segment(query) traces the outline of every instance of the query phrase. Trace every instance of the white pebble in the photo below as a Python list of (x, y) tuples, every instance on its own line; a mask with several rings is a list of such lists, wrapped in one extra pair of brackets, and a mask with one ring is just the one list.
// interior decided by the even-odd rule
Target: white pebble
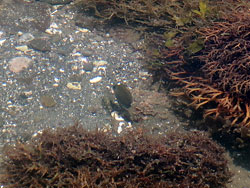
[(77, 56), (81, 56), (82, 54), (79, 52), (74, 52), (76, 53), (72, 53), (71, 56), (73, 57)]
[(78, 28), (79, 31), (83, 33), (89, 32), (89, 30), (84, 28)]
[(119, 116), (117, 112), (116, 113), (115, 111), (111, 113), (111, 118), (112, 116), (115, 120), (120, 121), (124, 121), (124, 119), (120, 116)]
[(27, 52), (29, 49), (27, 45), (23, 45), (21, 46), (17, 46), (16, 49), (20, 51)]
[(50, 28), (53, 28), (58, 29), (59, 28), (57, 24), (54, 22), (52, 24), (51, 22)]
[(0, 46), (2, 46), (6, 40), (7, 39), (0, 39)]
[(54, 83), (53, 86), (54, 87), (58, 87), (60, 85), (58, 83)]
[(95, 61), (93, 62), (94, 66), (98, 66), (96, 67), (100, 66), (103, 66), (107, 64), (107, 61), (101, 60), (99, 61)]
[(81, 90), (81, 84), (77, 82), (69, 82), (71, 83), (67, 83), (67, 87), (70, 89), (77, 90)]
[(26, 33), (21, 36), (20, 37), (19, 42), (22, 42), (20, 43), (24, 42), (28, 42), (34, 39), (34, 36), (30, 33)]
[(61, 69), (60, 67), (59, 72), (64, 73), (65, 71), (62, 67)]
[(117, 131), (117, 132), (119, 135), (122, 131), (122, 127), (123, 126), (119, 125)]
[(101, 81), (102, 79), (102, 77), (100, 76), (96, 76), (98, 77), (95, 77), (89, 80), (90, 83), (96, 83)]

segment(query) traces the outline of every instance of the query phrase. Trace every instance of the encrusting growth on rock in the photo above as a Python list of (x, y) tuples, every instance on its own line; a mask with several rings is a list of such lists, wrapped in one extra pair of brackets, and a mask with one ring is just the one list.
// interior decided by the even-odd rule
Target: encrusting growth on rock
[(209, 138), (204, 133), (196, 131), (187, 133), (185, 132), (174, 132), (164, 136), (150, 136), (140, 131), (130, 131), (119, 136), (114, 136), (110, 134), (99, 131), (89, 132), (77, 125), (66, 128), (59, 128), (55, 130), (46, 130), (41, 134), (26, 143), (19, 142), (14, 145), (6, 146), (4, 150), (5, 157), (2, 165), (3, 173), (0, 178), (0, 182), (7, 188), (45, 188), (49, 187), (58, 188), (66, 187), (71, 188), (95, 188), (99, 187), (106, 188), (150, 188), (154, 187), (175, 188), (184, 188), (188, 187), (197, 188), (223, 188), (228, 181), (231, 175), (227, 167), (227, 162), (224, 157), (224, 150)]

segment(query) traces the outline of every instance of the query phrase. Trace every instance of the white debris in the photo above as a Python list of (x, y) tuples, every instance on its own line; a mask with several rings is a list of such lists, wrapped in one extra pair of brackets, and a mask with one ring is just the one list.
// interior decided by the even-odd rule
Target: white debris
[(78, 28), (79, 31), (83, 33), (85, 33), (89, 32), (89, 30), (84, 28)]
[(78, 82), (69, 82), (71, 83), (67, 83), (67, 87), (70, 89), (77, 90), (81, 90), (81, 84)]
[(16, 46), (15, 48), (20, 51), (27, 52), (27, 51), (31, 51), (28, 47), (27, 45), (23, 45), (21, 46)]
[(102, 77), (100, 76), (96, 76), (98, 77), (95, 77), (89, 80), (90, 83), (96, 83), (101, 81), (102, 79)]
[(122, 131), (122, 126), (119, 125), (117, 131), (117, 132), (119, 135)]
[(2, 46), (6, 40), (7, 39), (0, 39), (0, 46)]
[(121, 116), (117, 115), (119, 114), (115, 111), (111, 113), (111, 117), (112, 117), (117, 121), (124, 121), (124, 120)]
[(107, 65), (107, 61), (101, 60), (99, 61), (95, 61), (93, 62), (94, 66), (98, 67), (101, 66)]

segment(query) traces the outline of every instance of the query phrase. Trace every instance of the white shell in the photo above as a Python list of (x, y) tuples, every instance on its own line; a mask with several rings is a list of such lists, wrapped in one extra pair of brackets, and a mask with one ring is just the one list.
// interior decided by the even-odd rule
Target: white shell
[(118, 126), (117, 132), (119, 135), (122, 131), (122, 126), (120, 126), (122, 125)]
[(17, 46), (16, 49), (24, 52), (28, 51), (29, 49), (27, 45), (23, 45), (21, 46)]
[(0, 46), (2, 46), (6, 40), (7, 39), (0, 39)]
[(107, 61), (101, 60), (99, 61), (95, 61), (93, 62), (94, 66), (99, 67), (99, 66), (103, 66), (107, 64)]
[(83, 33), (89, 32), (89, 30), (85, 28), (78, 28), (79, 31)]
[(100, 76), (96, 76), (98, 77), (95, 77), (89, 80), (90, 83), (96, 83), (101, 81), (102, 79), (102, 77)]
[(116, 113), (115, 111), (111, 113), (111, 116), (117, 121), (124, 121), (124, 119), (120, 116), (119, 116), (117, 112)]
[(67, 84), (67, 87), (70, 89), (77, 90), (81, 90), (81, 84), (77, 82), (71, 82)]

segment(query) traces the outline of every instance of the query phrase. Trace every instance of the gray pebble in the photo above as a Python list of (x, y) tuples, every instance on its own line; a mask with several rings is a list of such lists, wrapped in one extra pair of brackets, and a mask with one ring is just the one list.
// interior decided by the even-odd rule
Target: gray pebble
[(39, 51), (46, 52), (51, 50), (51, 49), (49, 41), (46, 40), (41, 38), (37, 38), (35, 39), (34, 39), (31, 41), (30, 42), (28, 45), (29, 47)]
[(94, 51), (90, 49), (85, 49), (81, 52), (82, 54), (82, 55), (87, 57), (93, 55)]
[(86, 71), (92, 71), (94, 67), (93, 63), (86, 63), (85, 65), (84, 63), (83, 69)]

